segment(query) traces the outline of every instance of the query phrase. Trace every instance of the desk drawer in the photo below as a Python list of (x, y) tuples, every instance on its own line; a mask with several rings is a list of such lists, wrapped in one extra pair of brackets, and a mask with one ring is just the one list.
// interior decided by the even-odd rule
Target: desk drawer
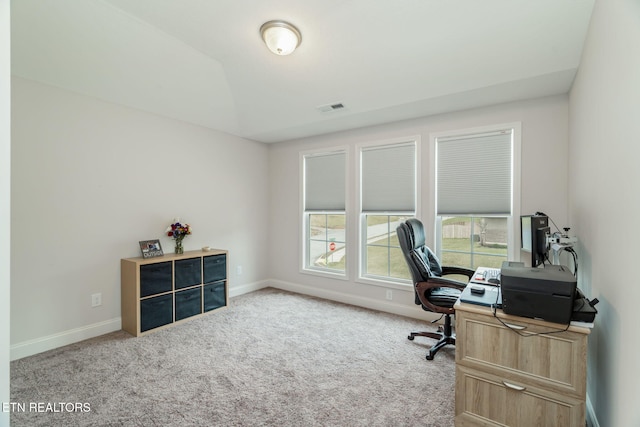
[(585, 401), (535, 387), (525, 383), (507, 381), (499, 376), (489, 374), (469, 368), (458, 366), (456, 370), (456, 392), (455, 423), (456, 427), (467, 426), (499, 426), (532, 427), (562, 426), (571, 427), (583, 427), (585, 423)]
[(579, 397), (584, 397), (586, 393), (586, 360), (587, 342), (586, 335), (569, 331), (557, 332), (559, 330), (527, 323), (525, 318), (508, 328), (497, 319), (489, 316), (457, 310), (456, 315), (456, 360), (459, 364), (483, 370), (516, 381), (524, 382)]

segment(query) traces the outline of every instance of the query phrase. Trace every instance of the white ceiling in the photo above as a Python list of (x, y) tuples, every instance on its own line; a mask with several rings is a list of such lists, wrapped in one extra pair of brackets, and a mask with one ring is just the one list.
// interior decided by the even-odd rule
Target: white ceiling
[[(50, 0), (21, 0), (12, 2), (12, 71), (16, 75), (109, 101), (193, 123), (257, 141), (273, 142), (515, 100), (568, 92), (578, 66), (594, 0)], [(296, 25), (302, 33), (302, 45), (291, 55), (283, 57), (270, 54), (259, 35), (260, 24), (273, 19), (284, 19)], [(346, 109), (322, 114), (317, 106), (341, 102)]]

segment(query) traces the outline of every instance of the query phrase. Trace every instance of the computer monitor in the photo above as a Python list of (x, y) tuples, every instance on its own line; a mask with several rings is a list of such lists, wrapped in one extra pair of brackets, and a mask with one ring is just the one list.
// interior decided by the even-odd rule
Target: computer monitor
[(549, 247), (547, 238), (550, 234), (550, 230), (548, 217), (544, 215), (526, 215), (521, 217), (521, 250), (526, 253), (530, 254), (530, 259), (531, 267), (537, 267), (543, 264), (548, 257)]

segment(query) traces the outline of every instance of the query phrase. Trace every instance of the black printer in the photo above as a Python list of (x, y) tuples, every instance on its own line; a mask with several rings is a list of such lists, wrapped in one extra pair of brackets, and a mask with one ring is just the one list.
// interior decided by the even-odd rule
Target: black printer
[(524, 263), (507, 261), (502, 264), (501, 274), (502, 308), (505, 313), (525, 317), (536, 318), (555, 323), (568, 324), (572, 316), (577, 283), (576, 278), (569, 268), (561, 265), (546, 265), (542, 268), (536, 268), (524, 267)]

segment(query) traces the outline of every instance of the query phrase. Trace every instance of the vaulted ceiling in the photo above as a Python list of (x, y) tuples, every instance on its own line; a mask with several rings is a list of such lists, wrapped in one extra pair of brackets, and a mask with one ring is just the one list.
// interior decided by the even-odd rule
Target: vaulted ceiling
[[(262, 142), (275, 142), (451, 111), (568, 92), (576, 74), (594, 0), (59, 0), (21, 0), (12, 2), (12, 74), (105, 100)], [(263, 22), (275, 19), (287, 20), (301, 29), (302, 45), (290, 56), (276, 56), (267, 50), (258, 31)], [(318, 107), (336, 103), (345, 104), (342, 110), (323, 112)]]

